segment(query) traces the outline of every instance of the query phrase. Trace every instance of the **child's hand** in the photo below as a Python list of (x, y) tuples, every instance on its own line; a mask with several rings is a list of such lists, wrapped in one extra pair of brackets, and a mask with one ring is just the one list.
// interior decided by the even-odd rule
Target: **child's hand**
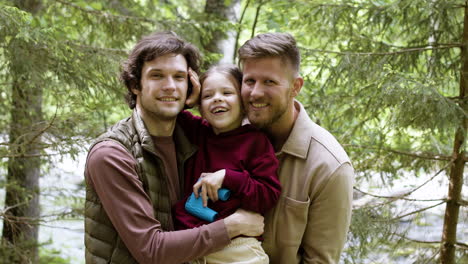
[(187, 98), (185, 103), (188, 107), (192, 107), (196, 105), (197, 104), (199, 100), (200, 92), (201, 85), (199, 81), (199, 78), (196, 72), (194, 71), (189, 67), (188, 71), (189, 79), (191, 80), (189, 80), (192, 84), (192, 90), (191, 95)]
[(208, 202), (208, 198), (214, 201), (218, 201), (218, 191), (221, 187), (225, 176), (225, 168), (212, 173), (202, 173), (199, 180), (193, 187), (193, 192), (198, 199), (199, 194), (199, 190), (201, 187), (201, 195), (203, 202), (203, 206), (206, 207)]

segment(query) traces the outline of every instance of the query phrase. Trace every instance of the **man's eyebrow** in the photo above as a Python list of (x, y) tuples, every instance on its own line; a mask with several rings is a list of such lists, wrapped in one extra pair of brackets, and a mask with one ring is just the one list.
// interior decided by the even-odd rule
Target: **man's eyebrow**
[(156, 68), (149, 68), (148, 72), (159, 71), (164, 71), (162, 69)]
[[(165, 70), (158, 68), (149, 68), (148, 72), (151, 72), (156, 71), (161, 72)], [(187, 71), (181, 70), (177, 70), (176, 73), (182, 73), (186, 74), (189, 72)]]

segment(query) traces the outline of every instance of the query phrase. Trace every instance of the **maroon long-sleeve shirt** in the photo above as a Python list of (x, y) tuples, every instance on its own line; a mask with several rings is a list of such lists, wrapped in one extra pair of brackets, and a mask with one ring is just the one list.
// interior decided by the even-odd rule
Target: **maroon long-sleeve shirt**
[(173, 207), (176, 230), (195, 228), (209, 223), (190, 214), (185, 210), (184, 206), (187, 199), (193, 191), (193, 186), (203, 172), (214, 172), (221, 169), (226, 169), (226, 174), (222, 186), (231, 190), (231, 197), (226, 201), (209, 202), (208, 207), (218, 212), (217, 220), (223, 218), (233, 213), (239, 208), (245, 209), (263, 214), (274, 206), (279, 198), (281, 190), (280, 184), (277, 176), (278, 162), (271, 144), (265, 134), (250, 125), (245, 125), (231, 131), (216, 135), (209, 124), (205, 120), (184, 110), (178, 117), (178, 123), (183, 127), (188, 139), (199, 148), (197, 152), (188, 162), (185, 171), (184, 199), (179, 202)]
[[(85, 176), (88, 183), (94, 188), (100, 199), (106, 212), (117, 231), (131, 253), (139, 263), (182, 263), (208, 254), (226, 246), (230, 241), (223, 221), (219, 221), (195, 229), (170, 232), (163, 232), (159, 221), (154, 218), (153, 208), (149, 197), (144, 190), (142, 183), (139, 179), (136, 171), (137, 165), (136, 161), (120, 144), (110, 141), (104, 141), (93, 147), (89, 154), (85, 170)], [(179, 184), (168, 184), (169, 192), (174, 194), (182, 192), (175, 189)]]

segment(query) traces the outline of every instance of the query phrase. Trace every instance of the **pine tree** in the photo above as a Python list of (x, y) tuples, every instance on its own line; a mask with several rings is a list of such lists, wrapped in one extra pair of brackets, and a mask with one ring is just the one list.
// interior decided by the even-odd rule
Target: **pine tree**
[[(171, 1), (93, 1), (45, 0), (11, 1), (1, 0), (0, 5), (0, 106), (3, 112), (9, 114), (0, 116), (0, 164), (8, 169), (7, 175), (0, 174), (0, 186), (6, 189), (5, 207), (0, 212), (0, 218), (3, 222), (2, 243), (0, 247), (0, 263), (38, 263), (38, 251), (37, 230), (40, 225), (55, 218), (40, 215), (38, 200), (39, 196), (39, 177), (47, 177), (47, 168), (53, 167), (52, 158), (68, 156), (76, 157), (78, 153), (84, 152), (94, 138), (105, 130), (107, 126), (130, 114), (123, 99), (126, 90), (117, 78), (120, 64), (126, 57), (129, 48), (142, 36), (155, 31), (172, 30), (199, 45), (200, 35), (204, 34), (203, 20), (191, 20), (190, 16), (201, 17), (203, 4), (194, 7), (191, 1), (176, 4)], [(73, 217), (81, 213), (82, 208), (74, 208), (65, 215), (59, 212), (56, 217)], [(84, 196), (75, 198), (83, 200)]]

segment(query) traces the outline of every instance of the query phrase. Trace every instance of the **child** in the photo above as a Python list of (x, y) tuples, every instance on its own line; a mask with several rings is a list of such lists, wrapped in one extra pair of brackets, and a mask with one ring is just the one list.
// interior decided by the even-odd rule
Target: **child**
[[(218, 213), (216, 220), (221, 219), (233, 213), (240, 208), (263, 214), (273, 207), (279, 199), (281, 188), (277, 175), (278, 163), (273, 149), (267, 137), (261, 132), (249, 124), (242, 125), (244, 114), (240, 94), (242, 74), (236, 65), (219, 65), (211, 68), (200, 77), (201, 88), (200, 111), (204, 120), (185, 111), (179, 115), (178, 123), (182, 125), (190, 141), (198, 147), (198, 151), (186, 165), (184, 189), (184, 198), (174, 206), (175, 230), (194, 228), (208, 223), (188, 213), (183, 206), (193, 191), (197, 197), (200, 189), (204, 204)], [(221, 250), (196, 260), (191, 263), (268, 263), (268, 257), (261, 247), (261, 243), (258, 238), (250, 237), (237, 237), (232, 240), (231, 244)], [(226, 201), (218, 200), (217, 190), (222, 187), (229, 189), (232, 196)], [(191, 80), (194, 85), (198, 83), (197, 77), (192, 75)]]

